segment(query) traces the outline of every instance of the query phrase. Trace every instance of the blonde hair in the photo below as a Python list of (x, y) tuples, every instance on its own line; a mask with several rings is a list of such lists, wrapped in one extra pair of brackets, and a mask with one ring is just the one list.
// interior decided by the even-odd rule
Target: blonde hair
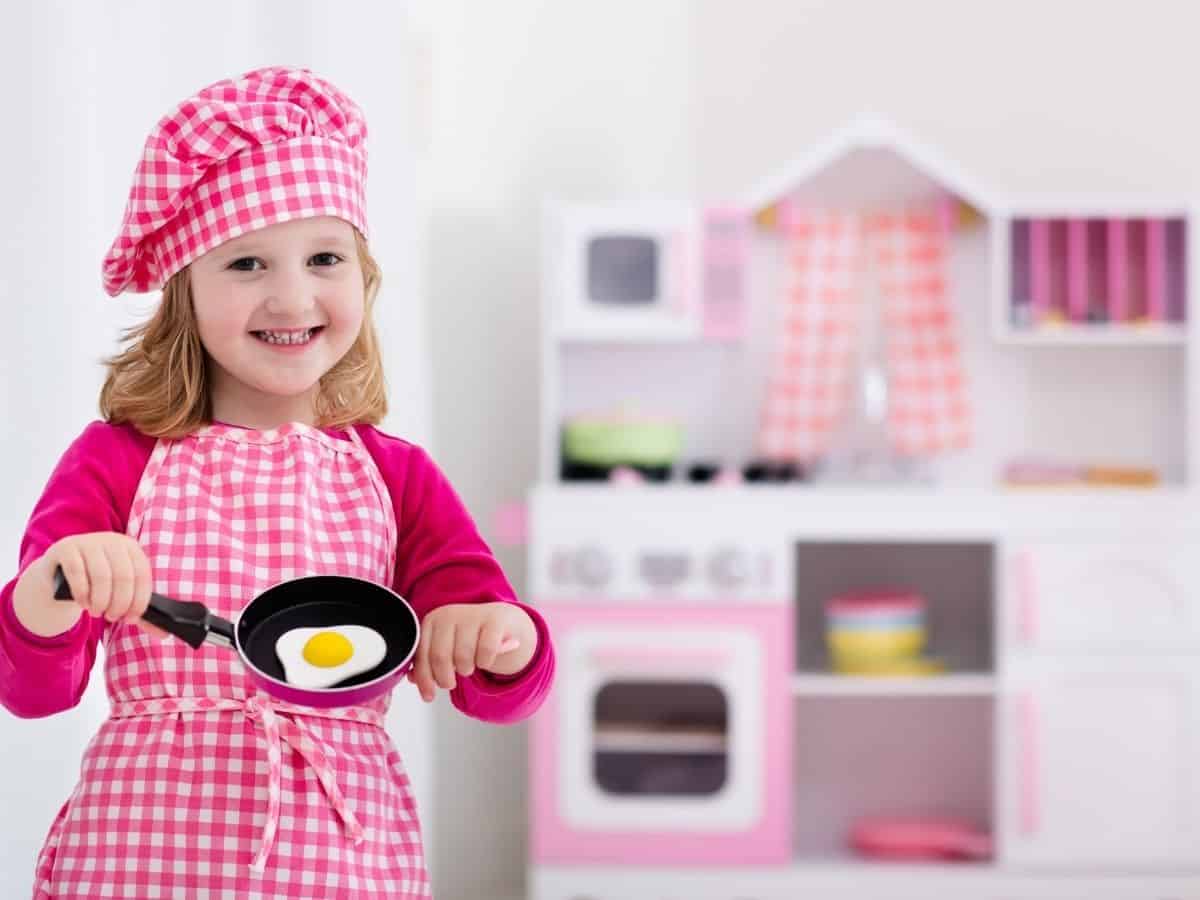
[[(193, 307), (189, 268), (185, 266), (164, 284), (161, 301), (152, 316), (145, 322), (126, 330), (121, 339), (129, 346), (103, 361), (108, 371), (99, 399), (100, 413), (108, 423), (129, 423), (148, 436), (174, 438), (185, 436), (212, 421), (209, 362), (200, 340)], [(365, 309), (362, 327), (354, 344), (341, 360), (320, 379), (314, 406), (317, 427), (341, 427), (357, 423), (378, 424), (387, 413), (386, 390), (378, 339), (372, 313), (382, 274), (361, 233), (355, 228), (356, 249), (364, 278)]]

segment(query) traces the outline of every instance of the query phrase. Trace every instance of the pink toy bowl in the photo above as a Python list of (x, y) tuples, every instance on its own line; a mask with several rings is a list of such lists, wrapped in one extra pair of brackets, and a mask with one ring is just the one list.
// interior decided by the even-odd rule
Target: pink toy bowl
[(905, 589), (877, 589), (858, 591), (839, 595), (832, 598), (826, 605), (827, 616), (835, 620), (849, 620), (900, 617), (914, 617), (923, 615), (925, 608), (925, 601), (922, 595), (914, 591)]
[(990, 834), (980, 830), (965, 820), (935, 817), (877, 817), (859, 820), (853, 827), (849, 838), (851, 846), (861, 855), (880, 860), (971, 860), (980, 861), (990, 859), (993, 854), (993, 844)]

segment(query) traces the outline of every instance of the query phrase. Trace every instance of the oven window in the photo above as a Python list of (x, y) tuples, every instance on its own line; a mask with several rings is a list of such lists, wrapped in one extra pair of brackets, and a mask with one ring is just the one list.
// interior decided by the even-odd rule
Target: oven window
[(713, 682), (641, 681), (609, 681), (597, 692), (594, 707), (594, 778), (601, 789), (614, 795), (705, 795), (717, 793), (727, 780), (728, 704), (724, 692)]
[(655, 303), (658, 297), (658, 244), (655, 238), (628, 236), (606, 236), (590, 239), (587, 249), (587, 265), (588, 297), (595, 303), (621, 305), (645, 305)]

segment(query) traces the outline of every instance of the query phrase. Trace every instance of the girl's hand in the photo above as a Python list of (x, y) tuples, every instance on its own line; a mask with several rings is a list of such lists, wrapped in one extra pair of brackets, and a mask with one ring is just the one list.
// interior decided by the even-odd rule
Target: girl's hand
[(428, 613), (423, 620), (420, 640), (408, 679), (415, 683), (426, 703), (432, 701), (438, 686), (451, 691), (457, 684), (456, 675), (469, 676), (478, 668), (496, 674), (512, 674), (521, 670), (532, 659), (536, 646), (536, 629), (531, 618), (517, 604), (502, 602), (463, 604), (447, 604)]
[[(94, 532), (63, 538), (48, 549), (41, 560), (52, 581), (55, 568), (61, 567), (75, 603), (93, 616), (102, 616), (109, 622), (121, 621), (137, 625), (160, 639), (167, 637), (167, 633), (140, 618), (148, 607), (152, 590), (152, 574), (149, 561), (142, 547), (132, 537), (116, 532)], [(47, 593), (51, 603), (64, 604)]]

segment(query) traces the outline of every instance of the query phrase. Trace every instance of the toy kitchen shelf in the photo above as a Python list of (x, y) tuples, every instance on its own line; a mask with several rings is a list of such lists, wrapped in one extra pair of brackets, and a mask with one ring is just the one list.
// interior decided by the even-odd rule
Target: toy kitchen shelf
[[(543, 238), (542, 355), (538, 482), (529, 495), (529, 565), (534, 596), (562, 596), (551, 557), (568, 549), (607, 550), (616, 583), (635, 580), (639, 547), (700, 561), (719, 544), (773, 548), (791, 580), (775, 599), (791, 614), (791, 669), (782, 673), (790, 805), (788, 859), (730, 867), (704, 858), (662, 865), (632, 837), (597, 825), (596, 842), (627, 840), (634, 862), (595, 863), (595, 842), (580, 838), (577, 858), (534, 858), (530, 881), (533, 900), (853, 898), (955, 896), (1016, 900), (1200, 898), (1200, 780), (1191, 775), (1200, 738), (1200, 606), (1193, 586), (1200, 581), (1200, 419), (1191, 282), (1196, 230), (1188, 202), (1090, 197), (1016, 200), (988, 191), (950, 160), (881, 119), (863, 118), (842, 129), (728, 207), (547, 208)], [(856, 480), (805, 466), (764, 478), (758, 430), (793, 272), (783, 223), (788, 208), (863, 210), (915, 203), (937, 203), (948, 232), (947, 282), (970, 404), (971, 443), (963, 450), (924, 459), (915, 476)], [(825, 608), (832, 595), (880, 585), (911, 586), (925, 598), (930, 654), (946, 661), (945, 674), (888, 677), (833, 675), (826, 651)], [(938, 813), (975, 822), (996, 841), (991, 861), (896, 864), (859, 859), (847, 847), (847, 831), (863, 817)], [(616, 442), (638, 460), (580, 460), (575, 451), (597, 436), (576, 425), (635, 425)], [(589, 599), (596, 615), (628, 609), (629, 593)]]
[(934, 676), (863, 676), (832, 674), (796, 674), (792, 680), (793, 692), (798, 696), (825, 697), (853, 696), (866, 697), (896, 696), (903, 697), (938, 696), (989, 696), (995, 693), (998, 685), (994, 675), (975, 673), (951, 673)]
[(997, 304), (997, 331), (1000, 341), (1057, 345), (1134, 345), (1181, 344), (1187, 340), (1188, 295), (1189, 211), (1181, 205), (1111, 201), (1086, 207), (1065, 201), (1054, 205), (1023, 206), (1007, 213), (1008, 228), (995, 229), (995, 258), (1007, 261), (997, 268), (996, 296), (1007, 298), (1007, 304)]
[[(972, 822), (989, 833), (993, 830), (993, 727), (995, 695), (995, 541), (938, 539), (880, 540), (861, 535), (822, 540), (801, 534), (793, 543), (794, 661), (793, 810), (806, 812), (794, 816), (794, 851), (797, 859), (820, 862), (847, 856), (846, 837), (857, 822), (885, 811), (930, 811)], [(831, 598), (879, 586), (897, 586), (922, 598), (927, 641), (921, 656), (941, 661), (946, 671), (915, 677), (834, 675), (827, 648), (827, 604)]]

